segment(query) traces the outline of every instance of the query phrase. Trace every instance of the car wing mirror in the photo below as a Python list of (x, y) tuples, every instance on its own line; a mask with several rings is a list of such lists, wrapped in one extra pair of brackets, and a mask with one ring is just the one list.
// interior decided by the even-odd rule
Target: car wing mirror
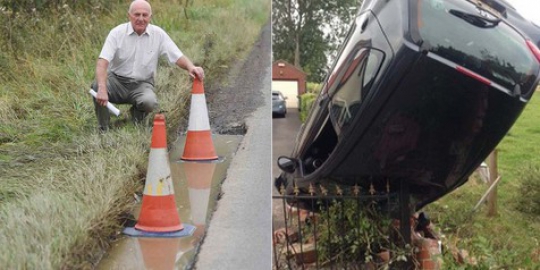
[(278, 167), (282, 170), (288, 173), (292, 173), (296, 170), (297, 166), (297, 160), (295, 159), (284, 156), (280, 156), (277, 161)]

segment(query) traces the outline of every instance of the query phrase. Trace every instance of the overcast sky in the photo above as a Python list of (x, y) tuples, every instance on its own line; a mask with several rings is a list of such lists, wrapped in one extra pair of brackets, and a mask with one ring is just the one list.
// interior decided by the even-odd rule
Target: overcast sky
[(506, 0), (509, 2), (517, 9), (520, 14), (526, 18), (527, 18), (534, 22), (538, 25), (540, 26), (540, 1), (536, 0)]

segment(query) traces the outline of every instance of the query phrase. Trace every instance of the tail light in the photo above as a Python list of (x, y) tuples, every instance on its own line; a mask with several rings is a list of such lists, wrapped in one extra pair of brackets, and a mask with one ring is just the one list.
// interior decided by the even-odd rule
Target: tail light
[(470, 77), (487, 85), (491, 85), (492, 84), (490, 80), (469, 70), (465, 68), (460, 66), (455, 66), (456, 70)]
[(530, 40), (526, 40), (526, 43), (531, 51), (539, 62), (540, 62), (540, 49)]

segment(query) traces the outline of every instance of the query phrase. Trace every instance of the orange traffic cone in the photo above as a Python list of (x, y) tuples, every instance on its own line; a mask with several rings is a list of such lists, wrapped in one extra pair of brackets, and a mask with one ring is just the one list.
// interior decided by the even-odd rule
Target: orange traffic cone
[(138, 221), (134, 228), (126, 228), (123, 233), (133, 236), (166, 237), (178, 237), (192, 235), (194, 227), (190, 225), (186, 228), (180, 221), (176, 206), (167, 149), (165, 118), (163, 114), (156, 114), (154, 121), (154, 125), (152, 135), (152, 140), (147, 173), (141, 208)]
[(186, 160), (214, 160), (218, 159), (214, 147), (211, 135), (208, 113), (204, 91), (203, 82), (196, 78), (195, 78), (193, 83), (191, 104), (187, 135), (184, 151), (181, 159)]
[(192, 221), (197, 228), (195, 234), (203, 234), (205, 229), (212, 183), (216, 163), (200, 162), (184, 162), (183, 165), (187, 181), (188, 187)]

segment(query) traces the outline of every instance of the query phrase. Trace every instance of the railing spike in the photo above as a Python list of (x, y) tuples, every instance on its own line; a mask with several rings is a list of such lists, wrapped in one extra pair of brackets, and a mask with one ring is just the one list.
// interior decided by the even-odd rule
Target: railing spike
[(371, 183), (370, 186), (369, 192), (372, 196), (373, 195), (377, 192), (376, 191), (374, 187), (373, 183)]
[(340, 185), (336, 185), (336, 194), (339, 196), (343, 195), (343, 190), (338, 186)]
[(312, 183), (310, 183), (309, 188), (309, 192), (311, 196), (314, 196), (316, 192), (315, 188)]
[(359, 196), (360, 192), (360, 188), (356, 183), (353, 188), (353, 193), (355, 196)]
[(321, 193), (321, 194), (325, 196), (328, 195), (328, 191), (324, 186), (320, 185)]

